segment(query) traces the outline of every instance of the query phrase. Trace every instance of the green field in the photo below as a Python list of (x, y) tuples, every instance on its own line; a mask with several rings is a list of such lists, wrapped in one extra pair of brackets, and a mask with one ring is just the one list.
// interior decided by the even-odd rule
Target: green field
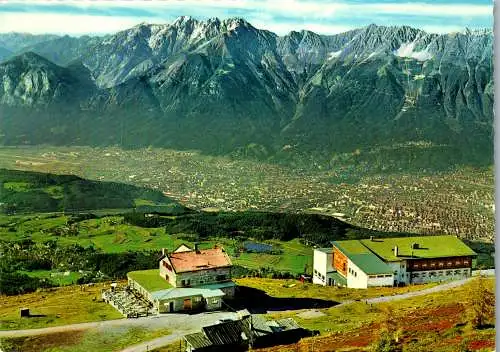
[(201, 248), (210, 248), (217, 244), (223, 246), (229, 254), (233, 263), (251, 269), (258, 269), (262, 267), (269, 267), (279, 271), (288, 271), (296, 274), (303, 273), (306, 266), (310, 272), (312, 264), (312, 249), (302, 243), (297, 239), (286, 241), (271, 240), (265, 242), (280, 250), (281, 254), (264, 254), (239, 252), (238, 248), (242, 246), (242, 241), (223, 237), (212, 237), (196, 241), (191, 240), (183, 234), (167, 234), (164, 227), (150, 228), (136, 226), (123, 223), (123, 216), (107, 216), (100, 218), (84, 220), (73, 223), (72, 227), (68, 226), (69, 216), (59, 215), (36, 214), (32, 215), (9, 216), (0, 215), (0, 240), (7, 241), (17, 241), (29, 239), (39, 243), (54, 240), (63, 246), (78, 244), (84, 247), (92, 246), (107, 253), (123, 253), (131, 251), (158, 250), (165, 248), (172, 251), (182, 244), (194, 247), (195, 242), (199, 243)]
[[(377, 341), (388, 324), (399, 337), (401, 349), (409, 352), (432, 351), (448, 352), (465, 351), (491, 351), (495, 344), (495, 325), (479, 329), (470, 325), (471, 302), (474, 298), (471, 289), (478, 281), (474, 280), (464, 286), (445, 291), (402, 300), (370, 305), (358, 301), (345, 306), (316, 310), (321, 313), (314, 317), (303, 316), (301, 312), (275, 313), (269, 314), (269, 319), (292, 317), (303, 327), (319, 331), (321, 336), (302, 340), (297, 344), (286, 346), (281, 349), (272, 349), (272, 351), (312, 351), (373, 351), (372, 344)], [(301, 297), (316, 297), (319, 292), (315, 290), (303, 289), (298, 286), (288, 289), (279, 287), (270, 282), (272, 291), (279, 295)], [(485, 281), (488, 289), (494, 292), (495, 280), (488, 277)], [(269, 283), (265, 281), (254, 281), (252, 286), (267, 288)], [(358, 290), (363, 292), (363, 298), (375, 293)], [(252, 284), (251, 279), (240, 283)], [(323, 292), (319, 297), (325, 297)]]
[[(11, 296), (2, 296), (2, 303), (0, 306), (0, 330), (9, 330), (39, 328), (79, 323), (123, 318), (122, 314), (110, 305), (101, 301), (101, 289), (109, 287), (109, 284), (97, 284), (94, 286), (83, 289), (76, 285), (43, 290), (27, 294)], [(19, 308), (30, 308), (30, 313), (35, 317), (25, 318), (21, 318), (19, 314)]]
[(75, 272), (69, 272), (71, 271), (64, 272), (52, 270), (35, 270), (33, 271), (19, 271), (22, 273), (26, 274), (31, 277), (42, 278), (50, 280), (54, 285), (59, 286), (65, 286), (75, 284), (82, 274)]

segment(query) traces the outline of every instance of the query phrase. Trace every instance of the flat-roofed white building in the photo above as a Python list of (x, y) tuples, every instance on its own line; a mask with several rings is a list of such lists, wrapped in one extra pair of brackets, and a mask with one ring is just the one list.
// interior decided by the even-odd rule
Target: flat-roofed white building
[(423, 236), (388, 238), (374, 238), (359, 240), (332, 241), (332, 248), (323, 248), (314, 250), (314, 270), (313, 283), (325, 285), (338, 285), (353, 288), (365, 288), (375, 286), (388, 286), (441, 281), (466, 278), (470, 276), (476, 260), (476, 253), (457, 237), (449, 236)]

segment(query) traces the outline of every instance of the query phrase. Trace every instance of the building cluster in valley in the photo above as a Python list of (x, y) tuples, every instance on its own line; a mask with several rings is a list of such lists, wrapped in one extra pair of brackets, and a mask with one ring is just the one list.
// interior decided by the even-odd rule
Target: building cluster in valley
[(414, 237), (376, 238), (357, 240), (333, 241), (331, 247), (315, 249), (314, 254), (313, 283), (329, 286), (333, 285), (354, 288), (365, 288), (377, 286), (394, 286), (460, 279), (471, 276), (472, 269), (475, 265), (477, 254), (456, 236), (420, 236)]

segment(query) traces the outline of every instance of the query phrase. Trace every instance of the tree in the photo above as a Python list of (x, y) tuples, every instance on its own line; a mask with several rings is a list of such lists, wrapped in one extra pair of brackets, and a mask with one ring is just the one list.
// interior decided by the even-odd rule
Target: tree
[(486, 286), (486, 280), (481, 274), (477, 279), (470, 292), (471, 316), (470, 315), (471, 322), (474, 328), (481, 328), (485, 326), (494, 318), (495, 310), (495, 296), (493, 292)]

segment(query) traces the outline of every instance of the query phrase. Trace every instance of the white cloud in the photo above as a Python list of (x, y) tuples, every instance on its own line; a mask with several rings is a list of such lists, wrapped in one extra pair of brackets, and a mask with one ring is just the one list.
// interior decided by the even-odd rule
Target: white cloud
[(348, 31), (354, 27), (352, 26), (342, 25), (328, 24), (316, 23), (312, 22), (308, 22), (296, 24), (292, 24), (272, 22), (262, 22), (258, 20), (250, 20), (250, 23), (255, 27), (261, 29), (265, 29), (273, 32), (279, 35), (285, 35), (293, 31), (308, 30), (316, 33), (327, 34), (333, 34), (340, 33)]
[(485, 16), (493, 16), (493, 6), (491, 5), (450, 4), (415, 3), (385, 3), (381, 4), (371, 4), (359, 5), (359, 10), (369, 12), (374, 12), (382, 14), (401, 14), (419, 16), (457, 17), (462, 16), (468, 17)]
[(153, 22), (158, 23), (157, 18), (117, 17), (102, 16), (80, 15), (54, 14), (38, 13), (0, 13), (0, 32), (27, 32), (35, 34), (45, 33), (81, 35), (84, 34), (99, 34), (116, 32), (133, 26), (141, 22)]
[(420, 27), (426, 32), (431, 33), (442, 34), (456, 32), (462, 32), (464, 29), (464, 27), (455, 25), (439, 25), (441, 26), (433, 25), (425, 25)]
[[(202, 19), (215, 16), (223, 18), (238, 16), (243, 17), (257, 27), (270, 30), (280, 35), (295, 30), (306, 29), (325, 34), (332, 34), (341, 32), (368, 24), (367, 19), (372, 18), (376, 24), (400, 23), (397, 15), (413, 19), (406, 24), (420, 27), (430, 32), (446, 32), (460, 30), (467, 24), (478, 19), (479, 23), (493, 17), (493, 5), (482, 5), (471, 3), (448, 4), (396, 2), (390, 3), (351, 3), (340, 0), (336, 1), (314, 0), (309, 1), (287, 0), (179, 0), (145, 1), (105, 0), (67, 1), (41, 0), (36, 2), (30, 1), (10, 1), (0, 0), (0, 32), (19, 31), (37, 33), (66, 33), (76, 35), (87, 33), (109, 33), (128, 28), (140, 22), (164, 23), (170, 22), (178, 15), (191, 15), (196, 18)], [(66, 13), (49, 10), (53, 5), (64, 5)], [(10, 6), (11, 10), (2, 12), (2, 6)], [(444, 25), (433, 25), (442, 18)], [(135, 11), (143, 17), (133, 17)], [(39, 6), (45, 7), (40, 11)], [(428, 19), (433, 18), (432, 24)]]

